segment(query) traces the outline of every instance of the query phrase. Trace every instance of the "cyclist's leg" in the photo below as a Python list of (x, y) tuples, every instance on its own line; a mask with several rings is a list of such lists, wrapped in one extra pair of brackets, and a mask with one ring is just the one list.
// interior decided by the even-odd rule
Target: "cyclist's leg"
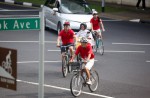
[(88, 81), (90, 78), (90, 71), (94, 64), (94, 59), (90, 59), (92, 60), (88, 60), (90, 61), (86, 63), (88, 64), (85, 65), (85, 71), (87, 75)]
[(63, 58), (65, 54), (64, 55), (65, 51), (65, 48), (64, 47), (60, 47), (61, 51), (61, 56), (62, 60)]
[(73, 57), (74, 52), (73, 45), (72, 43), (72, 46), (69, 47), (71, 57), (72, 55)]

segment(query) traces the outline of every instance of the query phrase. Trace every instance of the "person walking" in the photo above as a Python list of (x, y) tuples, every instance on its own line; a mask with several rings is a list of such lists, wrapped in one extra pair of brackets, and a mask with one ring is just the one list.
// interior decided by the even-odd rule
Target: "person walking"
[(141, 2), (142, 1), (142, 10), (145, 10), (146, 6), (145, 8), (145, 0), (139, 0), (138, 1), (136, 5), (136, 8), (139, 9), (139, 6)]

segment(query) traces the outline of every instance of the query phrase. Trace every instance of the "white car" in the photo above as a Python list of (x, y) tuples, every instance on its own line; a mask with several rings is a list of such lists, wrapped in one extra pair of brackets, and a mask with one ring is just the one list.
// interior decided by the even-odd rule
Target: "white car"
[(80, 31), (79, 30), (80, 25), (81, 23), (85, 23), (87, 25), (87, 29), (91, 29), (90, 19), (93, 17), (92, 14), (92, 12), (94, 9), (91, 10), (85, 0), (47, 0), (43, 7), (45, 12), (45, 26), (51, 29), (53, 29), (57, 31), (59, 33), (62, 28), (63, 30), (63, 24), (65, 21), (69, 21), (70, 22), (70, 26), (72, 30), (73, 29), (76, 32)]

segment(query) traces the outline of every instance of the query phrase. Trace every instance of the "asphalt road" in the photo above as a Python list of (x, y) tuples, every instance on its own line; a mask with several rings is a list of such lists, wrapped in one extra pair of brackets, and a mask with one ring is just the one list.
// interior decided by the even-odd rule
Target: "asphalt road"
[[(99, 74), (100, 80), (100, 85), (97, 91), (93, 93), (90, 92), (86, 86), (83, 90), (83, 94), (78, 98), (139, 98), (150, 98), (150, 70), (149, 72), (150, 66), (150, 34), (149, 30), (150, 26), (149, 24), (134, 23), (132, 22), (116, 20), (116, 21), (109, 19), (103, 18), (104, 24), (106, 30), (104, 33), (103, 31), (105, 52), (103, 56), (96, 54), (96, 58), (95, 67)], [(0, 87), (0, 92), (1, 98), (38, 98), (38, 74), (39, 68), (38, 70), (39, 42), (39, 31), (0, 31), (0, 47), (5, 47), (10, 48), (17, 49), (18, 53), (18, 80), (17, 91), (13, 91), (1, 88)], [(66, 78), (63, 78), (61, 71), (61, 64), (60, 53), (59, 48), (56, 47), (56, 43), (57, 35), (55, 31), (51, 30), (45, 30), (45, 68), (44, 72), (45, 76), (44, 83), (45, 81), (45, 98), (73, 98), (69, 90), (71, 77), (72, 77), (73, 73), (69, 74)], [(19, 6), (14, 6), (10, 5), (5, 7), (4, 4), (0, 4), (1, 9), (23, 9)], [(23, 14), (18, 12), (14, 12), (13, 14), (18, 15)], [(5, 13), (0, 12), (0, 15), (5, 15)], [(13, 13), (6, 13), (7, 15)], [(24, 9), (28, 9), (30, 8), (22, 8)], [(26, 12), (25, 14), (31, 14)]]

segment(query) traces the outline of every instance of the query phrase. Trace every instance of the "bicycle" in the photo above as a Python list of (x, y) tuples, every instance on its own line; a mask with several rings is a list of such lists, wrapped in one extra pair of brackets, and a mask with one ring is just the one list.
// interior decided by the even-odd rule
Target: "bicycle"
[(90, 76), (91, 74), (90, 78), (92, 82), (92, 84), (90, 85), (86, 83), (86, 79), (87, 79), (86, 73), (83, 68), (83, 64), (85, 63), (81, 62), (83, 63), (77, 62), (72, 62), (73, 73), (74, 72), (76, 72), (72, 77), (70, 84), (70, 86), (71, 94), (75, 97), (79, 96), (80, 94), (81, 96), (82, 90), (84, 85), (85, 88), (87, 84), (89, 89), (92, 93), (93, 92), (96, 91), (99, 85), (99, 76), (96, 70), (95, 71), (93, 67), (90, 71)]
[(99, 52), (101, 56), (102, 55), (104, 54), (104, 48), (103, 41), (99, 34), (97, 33), (99, 32), (94, 31), (96, 32), (92, 32), (92, 33), (94, 36), (95, 41), (94, 50), (95, 53)]
[(2, 67), (8, 72), (10, 72), (8, 73), (12, 75), (12, 72), (11, 61), (7, 62), (3, 61), (2, 63)]
[(66, 77), (68, 73), (69, 71), (70, 73), (71, 68), (70, 67), (72, 66), (69, 66), (69, 60), (71, 56), (69, 51), (68, 50), (69, 47), (73, 45), (72, 44), (70, 45), (65, 46), (61, 45), (60, 48), (64, 48), (65, 52), (62, 53), (63, 57), (62, 55), (62, 71), (63, 77)]

